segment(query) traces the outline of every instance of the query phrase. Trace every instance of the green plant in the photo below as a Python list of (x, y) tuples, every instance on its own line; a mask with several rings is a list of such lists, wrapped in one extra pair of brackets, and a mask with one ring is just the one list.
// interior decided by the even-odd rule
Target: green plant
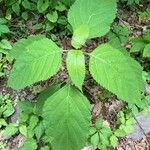
[(133, 46), (130, 51), (130, 52), (134, 53), (137, 52), (141, 52), (144, 58), (145, 57), (150, 57), (150, 32), (148, 29), (148, 31), (144, 33), (143, 37), (133, 38), (132, 40)]
[(107, 35), (109, 42), (109, 44), (116, 48), (123, 49), (123, 45), (124, 47), (127, 42), (128, 42), (130, 31), (127, 26), (119, 25), (114, 25), (112, 29)]
[(2, 35), (3, 34), (9, 33), (9, 29), (7, 25), (6, 26), (7, 20), (3, 18), (0, 18), (0, 38)]
[(103, 119), (99, 118), (101, 119), (98, 119), (96, 123), (90, 128), (90, 133), (89, 138), (90, 136), (89, 140), (89, 144), (93, 146), (94, 149), (98, 148), (103, 150), (107, 150), (107, 147), (110, 146), (116, 147), (118, 142), (118, 138), (116, 137), (111, 129), (108, 124), (105, 123)]
[(9, 137), (17, 133), (18, 129), (17, 128), (17, 124), (15, 123), (8, 123), (7, 121), (8, 117), (9, 117), (15, 112), (15, 108), (13, 102), (12, 104), (12, 99), (11, 99), (9, 94), (8, 94), (4, 96), (0, 96), (0, 127), (2, 130), (2, 135), (5, 137)]
[[(23, 101), (19, 102), (19, 106), (22, 111), (20, 114), (19, 119), (19, 129), (20, 133), (26, 137), (26, 141), (28, 141), (22, 146), (23, 149), (28, 148), (29, 144), (25, 144), (27, 143), (31, 140), (38, 141), (36, 142), (43, 141), (41, 142), (45, 144), (44, 145), (42, 149), (46, 148), (47, 149), (49, 148), (50, 150), (50, 142), (45, 132), (46, 128), (45, 128), (42, 116), (42, 110), (44, 103), (46, 99), (46, 98), (50, 96), (60, 88), (60, 87), (61, 86), (56, 84), (45, 90), (41, 92), (41, 93), (38, 98), (37, 103), (32, 103), (28, 101)], [(35, 143), (33, 148), (29, 148), (34, 150), (36, 145)], [(48, 146), (45, 145), (49, 144), (48, 145)]]
[(4, 117), (5, 118), (11, 116), (14, 112), (15, 111), (11, 98), (10, 100), (10, 95), (8, 94), (4, 96), (0, 96), (0, 117), (3, 118)]
[(118, 137), (123, 137), (129, 135), (129, 133), (133, 132), (134, 130), (133, 123), (134, 125), (135, 121), (134, 117), (132, 113), (129, 109), (125, 109), (124, 111), (120, 111), (117, 116), (118, 119), (117, 120), (118, 127), (114, 132), (114, 134)]
[(4, 66), (8, 63), (6, 62), (11, 62), (12, 59), (8, 56), (9, 52), (10, 51), (12, 47), (9, 41), (5, 39), (4, 39), (0, 41), (0, 77), (4, 75)]
[[(6, 18), (10, 20), (11, 20), (12, 16), (14, 15), (21, 16), (25, 21), (33, 19), (32, 24), (33, 24), (32, 28), (35, 30), (46, 29), (47, 31), (51, 31), (56, 25), (60, 27), (61, 29), (61, 26), (65, 26), (68, 28), (69, 28), (66, 16), (64, 15), (68, 9), (74, 2), (74, 0), (64, 0), (60, 1), (52, 0), (18, 0), (20, 1), (14, 0), (9, 0), (11, 1), (6, 1), (0, 2), (3, 4), (1, 5), (6, 5), (7, 10), (6, 11)], [(35, 15), (39, 16), (39, 15), (44, 17), (41, 19), (34, 19)], [(34, 12), (34, 16), (33, 14)]]
[(6, 143), (4, 142), (0, 142), (0, 149), (2, 150), (6, 150)]
[(140, 112), (143, 112), (143, 114), (148, 115), (150, 114), (149, 106), (150, 104), (150, 96), (148, 95), (144, 96), (146, 95), (143, 95), (141, 102), (137, 104), (128, 104), (128, 106), (132, 111), (133, 114), (136, 114)]
[(150, 7), (149, 7), (144, 11), (142, 11), (138, 13), (140, 18), (140, 20), (145, 20), (149, 18), (150, 18)]
[[(89, 66), (90, 73), (99, 84), (116, 95), (119, 99), (135, 104), (139, 103), (141, 100), (141, 93), (143, 89), (142, 68), (137, 62), (126, 53), (123, 52), (122, 49), (118, 49), (110, 45), (109, 43), (103, 44), (94, 49), (92, 53), (87, 53), (86, 49), (82, 48), (88, 39), (104, 36), (110, 30), (110, 26), (115, 17), (116, 11), (116, 0), (104, 0), (106, 1), (98, 0), (76, 0), (74, 4), (71, 7), (68, 14), (68, 20), (73, 30), (73, 35), (71, 43), (74, 48), (68, 51), (66, 62), (66, 68), (67, 68), (70, 80), (65, 86), (58, 86), (57, 88), (51, 89), (52, 93), (50, 92), (43, 94), (41, 102), (38, 98), (37, 107), (36, 104), (33, 111), (32, 106), (23, 104), (29, 112), (34, 113), (26, 119), (33, 119), (31, 126), (29, 122), (29, 127), (33, 129), (39, 122), (39, 116), (35, 115), (36, 108), (40, 108), (37, 113), (42, 119), (44, 125), (46, 137), (49, 139), (52, 149), (59, 150), (80, 150), (86, 143), (90, 128), (90, 104), (86, 97), (83, 95), (82, 88), (86, 72), (85, 61), (86, 56), (90, 57)], [(10, 54), (15, 60), (13, 68), (9, 76), (8, 85), (14, 89), (18, 90), (32, 85), (36, 82), (46, 80), (56, 74), (60, 70), (62, 58), (61, 56), (64, 51), (60, 48), (51, 40), (42, 35), (37, 35), (35, 36), (31, 36), (26, 39), (22, 39), (16, 42), (11, 50)], [(20, 126), (20, 132), (26, 136), (26, 126)], [(116, 145), (116, 137), (112, 135), (111, 140), (113, 145)], [(45, 11), (48, 5), (44, 4), (41, 8)], [(56, 19), (53, 15), (49, 17), (55, 21)], [(26, 117), (26, 113), (24, 113), (23, 118)], [(31, 139), (34, 133), (31, 132)], [(133, 80), (135, 84), (131, 84)]]
[(93, 146), (95, 150), (97, 148), (98, 148), (102, 150), (107, 150), (108, 147), (116, 147), (118, 143), (118, 138), (126, 136), (133, 131), (134, 131), (133, 125), (135, 122), (134, 118), (131, 111), (128, 110), (130, 109), (124, 109), (124, 111), (120, 111), (117, 115), (117, 129), (112, 130), (110, 127), (109, 123), (100, 118), (100, 119), (97, 120), (95, 124), (91, 126), (90, 131), (89, 140), (89, 144)]
[(129, 5), (138, 4), (143, 0), (121, 0), (122, 2), (126, 2), (128, 6)]

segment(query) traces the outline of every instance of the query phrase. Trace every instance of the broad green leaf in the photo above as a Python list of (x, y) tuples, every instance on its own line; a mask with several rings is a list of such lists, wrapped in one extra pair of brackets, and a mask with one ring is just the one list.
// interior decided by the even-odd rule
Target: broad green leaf
[(86, 143), (87, 136), (89, 132), (90, 126), (90, 106), (88, 100), (75, 88), (71, 86), (67, 85), (68, 86), (65, 86), (57, 92), (55, 93), (50, 97), (49, 97), (45, 103), (43, 110), (43, 116), (46, 126), (49, 129), (45, 132), (51, 137), (52, 137), (52, 148), (56, 150), (81, 150), (84, 146)]
[(98, 130), (99, 129), (102, 127), (103, 123), (104, 122), (102, 118), (100, 118), (96, 121), (95, 126)]
[(3, 49), (10, 49), (8, 50), (12, 49), (12, 47), (9, 41), (5, 39), (4, 39), (2, 40), (1, 40), (0, 44), (0, 48)]
[(4, 18), (0, 18), (0, 24), (6, 24), (7, 22), (8, 21)]
[(15, 111), (15, 110), (14, 106), (10, 103), (8, 103), (5, 107), (5, 111), (3, 112), (3, 116), (6, 117), (8, 117), (12, 115)]
[(101, 143), (104, 145), (108, 146), (109, 144), (109, 140), (107, 136), (107, 135), (100, 133), (99, 134)]
[(30, 11), (31, 7), (31, 3), (27, 0), (23, 0), (22, 3), (22, 4), (25, 9), (29, 9)]
[(34, 115), (33, 114), (30, 118), (29, 123), (29, 127), (30, 129), (34, 129), (38, 123), (39, 121), (38, 117)]
[(3, 33), (8, 33), (10, 31), (8, 27), (5, 25), (1, 25), (0, 23), (0, 35)]
[(48, 8), (50, 3), (49, 0), (38, 0), (37, 4), (37, 8), (40, 13), (42, 13), (48, 9), (46, 8)]
[(78, 50), (72, 50), (68, 52), (67, 61), (67, 69), (71, 78), (72, 82), (81, 90), (82, 89), (82, 85), (84, 81), (85, 75), (85, 59), (82, 51)]
[[(87, 26), (89, 31), (89, 34), (87, 39), (89, 38), (93, 38), (105, 35), (109, 30), (110, 28), (110, 26), (114, 19), (116, 14), (116, 0), (104, 0), (106, 1), (100, 0), (76, 0), (74, 4), (71, 7), (68, 14), (68, 20), (71, 25), (72, 25), (73, 29), (74, 32), (83, 26)], [(78, 36), (80, 37), (80, 32)], [(83, 42), (82, 44), (84, 44)]]
[(27, 101), (19, 101), (18, 104), (20, 109), (24, 112), (28, 114), (32, 113), (33, 111), (34, 104), (29, 101), (25, 100)]
[(16, 14), (17, 15), (19, 16), (20, 12), (20, 4), (18, 0), (17, 2), (12, 5), (12, 9)]
[(81, 47), (81, 45), (83, 45), (86, 41), (89, 35), (89, 29), (87, 25), (83, 25), (81, 26), (75, 30), (73, 35), (71, 43), (73, 47), (77, 48), (77, 49)]
[[(32, 2), (31, 2), (28, 0), (24, 0), (23, 2), (22, 0), (22, 4), (25, 9), (28, 9), (33, 11), (38, 9), (37, 8), (36, 3)], [(27, 14), (27, 12), (24, 12), (24, 16), (22, 13), (22, 17), (23, 16), (26, 18), (28, 17), (25, 17)]]
[(42, 121), (41, 120), (35, 128), (34, 131), (37, 139), (39, 140), (43, 134), (45, 130), (44, 126)]
[(23, 12), (21, 15), (21, 16), (24, 20), (28, 20), (29, 17), (28, 12)]
[(97, 48), (91, 53), (90, 64), (89, 68), (92, 75), (97, 82), (104, 87), (110, 91), (115, 94), (121, 99), (131, 103), (137, 103), (141, 98), (141, 92), (143, 89), (144, 83), (143, 85), (142, 72), (142, 67), (133, 59), (127, 55), (126, 55), (119, 50), (114, 48), (108, 44), (103, 44)]
[(144, 49), (143, 56), (144, 57), (150, 57), (150, 44), (147, 44)]
[(42, 112), (43, 106), (46, 100), (51, 96), (57, 91), (60, 89), (60, 84), (56, 84), (54, 85), (53, 85), (49, 87), (45, 90), (41, 92), (37, 99), (37, 103), (35, 105), (35, 114), (38, 114), (38, 116), (42, 115)]
[(135, 38), (133, 39), (132, 40), (133, 46), (130, 51), (131, 52), (137, 52), (142, 51), (147, 43), (148, 42), (144, 39), (140, 38)]
[(91, 137), (91, 142), (92, 146), (96, 149), (100, 141), (99, 134), (97, 133), (95, 134)]
[(6, 123), (5, 119), (0, 118), (0, 128), (3, 126), (7, 126), (7, 121)]
[(20, 127), (19, 125), (19, 129), (20, 133), (26, 137), (27, 137), (27, 127), (25, 125), (21, 125)]
[(50, 150), (49, 146), (44, 146), (39, 149), (41, 150)]
[(107, 34), (109, 40), (109, 44), (116, 48), (121, 49), (123, 49), (124, 44), (125, 45), (129, 38), (128, 39), (130, 32), (128, 28), (128, 27), (121, 25), (114, 25), (112, 31), (109, 32), (108, 35)]
[(55, 5), (55, 9), (61, 12), (65, 11), (66, 10), (66, 6), (61, 2), (58, 2), (56, 6)]
[(110, 142), (113, 147), (115, 148), (117, 146), (118, 142), (118, 138), (114, 135), (113, 134), (110, 138)]
[(33, 139), (29, 139), (25, 141), (24, 145), (19, 148), (18, 150), (36, 150), (37, 149), (37, 145), (35, 140)]
[(19, 116), (19, 123), (22, 123), (27, 122), (28, 118), (29, 118), (29, 114), (28, 114), (25, 112), (21, 112)]
[(62, 0), (62, 2), (66, 5), (70, 7), (75, 1), (76, 0)]
[(17, 125), (12, 123), (11, 123), (7, 126), (6, 127), (4, 130), (3, 136), (8, 137), (15, 135), (18, 131)]
[(46, 16), (49, 21), (53, 23), (57, 22), (58, 16), (58, 15), (57, 11), (55, 11), (51, 13), (48, 13)]
[(138, 52), (144, 49), (144, 48), (146, 44), (143, 42), (138, 42), (140, 43), (135, 43), (131, 49), (130, 52)]
[(15, 45), (11, 55), (15, 57), (16, 61), (12, 70), (9, 77), (8, 84), (11, 87), (15, 89), (20, 89), (31, 85), (36, 82), (43, 80), (45, 80), (56, 74), (60, 67), (61, 59), (61, 54), (60, 49), (54, 42), (47, 38), (42, 36), (32, 36), (27, 39), (23, 39), (17, 43)]
[(19, 0), (6, 0), (6, 5), (9, 6), (10, 6), (17, 2)]

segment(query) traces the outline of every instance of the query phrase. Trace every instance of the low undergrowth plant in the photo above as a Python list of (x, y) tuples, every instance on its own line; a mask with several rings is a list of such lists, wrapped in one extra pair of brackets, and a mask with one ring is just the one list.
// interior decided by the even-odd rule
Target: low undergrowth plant
[(149, 58), (150, 56), (150, 30), (147, 30), (143, 35), (143, 37), (133, 38), (132, 40), (133, 46), (130, 51), (130, 52), (135, 53), (141, 53), (144, 58)]
[(122, 2), (126, 2), (127, 4), (127, 5), (140, 4), (140, 2), (143, 0), (121, 0)]
[[(73, 4), (75, 0), (60, 0), (62, 1), (54, 0), (2, 0), (4, 1), (0, 1), (0, 5), (2, 6), (6, 6), (3, 12), (4, 16), (9, 20), (10, 20), (14, 17), (19, 17), (23, 20), (20, 21), (24, 23), (22, 24), (29, 22), (32, 20), (32, 25), (31, 30), (37, 30), (40, 32), (44, 31), (42, 30), (51, 31), (56, 27), (62, 30), (61, 34), (65, 35), (65, 34), (70, 32), (70, 27), (68, 24), (66, 16), (67, 11), (69, 7)], [(23, 24), (22, 26), (20, 28), (22, 29)], [(18, 26), (20, 25), (19, 23)]]
[(88, 140), (91, 146), (92, 145), (94, 149), (98, 148), (103, 150), (107, 150), (110, 146), (115, 148), (118, 144), (118, 140), (120, 137), (124, 137), (128, 135), (130, 133), (134, 131), (133, 125), (135, 122), (134, 118), (130, 110), (129, 109), (125, 109), (121, 111), (117, 114), (117, 129), (112, 130), (108, 122), (103, 120), (101, 118), (97, 120), (95, 124), (91, 126), (90, 131), (89, 140)]
[[(119, 99), (131, 104), (139, 104), (141, 101), (141, 92), (143, 91), (144, 83), (142, 76), (142, 68), (138, 62), (131, 58), (129, 54), (124, 52), (122, 49), (119, 49), (109, 43), (102, 44), (100, 45), (90, 53), (83, 47), (88, 40), (106, 35), (109, 31), (112, 23), (115, 18), (117, 11), (117, 4), (115, 0), (76, 0), (74, 4), (70, 8), (68, 15), (68, 21), (72, 27), (73, 31), (73, 34), (71, 42), (73, 48), (69, 50), (63, 50), (50, 39), (49, 39), (43, 35), (32, 35), (25, 39), (18, 40), (14, 45), (9, 55), (15, 59), (14, 64), (9, 76), (8, 85), (12, 88), (16, 90), (22, 89), (40, 81), (46, 80), (55, 75), (58, 71), (62, 69), (62, 57), (63, 53), (67, 51), (66, 65), (63, 68), (65, 67), (69, 75), (69, 80), (66, 85), (62, 84), (44, 92), (38, 98), (33, 111), (29, 118), (25, 110), (23, 117), (27, 117), (28, 122), (33, 119), (35, 124), (31, 123), (32, 129), (40, 126), (37, 130), (40, 131), (41, 124), (41, 119), (44, 129), (45, 136), (40, 135), (36, 135), (36, 131), (33, 132), (30, 137), (34, 135), (40, 138), (48, 139), (52, 149), (59, 150), (81, 150), (86, 145), (91, 125), (91, 109), (90, 104), (83, 92), (82, 86), (84, 85), (84, 80), (88, 71), (96, 82), (109, 91), (116, 95)], [(99, 142), (98, 147), (103, 149), (110, 144), (116, 146), (117, 137), (113, 133), (110, 138), (111, 142), (109, 142), (104, 138), (108, 139), (109, 135), (105, 137), (103, 132)], [(23, 121), (20, 130), (25, 136), (28, 136), (28, 129), (31, 129), (29, 122), (26, 126)], [(85, 65), (86, 58), (89, 58), (89, 64)], [(25, 144), (30, 146), (31, 141), (29, 140)], [(32, 142), (34, 149), (36, 149), (35, 142)], [(106, 130), (111, 133), (109, 126)], [(27, 105), (28, 110), (33, 109)], [(106, 142), (103, 148), (103, 142)]]

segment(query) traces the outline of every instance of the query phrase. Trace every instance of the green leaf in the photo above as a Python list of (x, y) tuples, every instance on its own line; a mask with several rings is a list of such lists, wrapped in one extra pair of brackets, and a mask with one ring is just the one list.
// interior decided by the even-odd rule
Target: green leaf
[(20, 4), (18, 0), (16, 3), (12, 5), (12, 9), (16, 14), (17, 15), (19, 16), (20, 14)]
[(31, 7), (31, 3), (27, 0), (23, 0), (22, 3), (22, 4), (25, 9), (29, 9), (30, 11)]
[(14, 106), (10, 103), (8, 103), (5, 107), (5, 111), (3, 112), (3, 116), (6, 117), (8, 117), (12, 115), (15, 111), (15, 110)]
[(29, 17), (28, 12), (23, 12), (21, 16), (24, 20), (28, 20)]
[(0, 18), (0, 24), (6, 24), (7, 22), (8, 21), (4, 18)]
[(12, 70), (9, 77), (8, 84), (11, 87), (15, 89), (20, 89), (31, 85), (36, 82), (43, 80), (45, 80), (56, 74), (60, 67), (61, 59), (61, 54), (60, 49), (54, 42), (47, 38), (42, 36), (32, 36), (27, 39), (23, 39), (17, 43), (15, 45), (11, 55), (15, 57), (16, 61)]
[(96, 121), (95, 125), (97, 129), (100, 129), (102, 127), (104, 120), (101, 118), (100, 118)]
[(27, 127), (25, 125), (21, 125), (20, 127), (19, 125), (19, 129), (20, 133), (26, 137), (27, 137)]
[(82, 85), (84, 81), (85, 75), (85, 59), (82, 51), (76, 50), (72, 50), (68, 52), (67, 61), (67, 69), (71, 78), (72, 82), (81, 90), (82, 90)]
[(1, 40), (0, 44), (0, 48), (3, 49), (8, 49), (8, 50), (12, 49), (12, 47), (9, 41), (4, 39), (2, 40)]
[(37, 4), (37, 8), (40, 13), (42, 13), (47, 10), (47, 9), (49, 6), (49, 0), (38, 0)]
[(33, 115), (30, 117), (29, 123), (29, 127), (30, 129), (34, 129), (38, 123), (39, 120), (37, 116)]
[(144, 57), (150, 57), (150, 44), (147, 44), (144, 49), (143, 56)]
[(81, 47), (86, 41), (89, 35), (89, 29), (87, 25), (83, 25), (81, 26), (75, 30), (73, 35), (71, 43), (73, 47), (75, 47), (77, 49)]
[(109, 44), (116, 48), (122, 49), (124, 45), (125, 45), (129, 38), (128, 39), (130, 32), (127, 26), (123, 25), (125, 26), (121, 25), (114, 25), (112, 31), (109, 32), (108, 35), (107, 34), (109, 40)]
[(53, 85), (47, 88), (46, 90), (42, 91), (37, 99), (37, 103), (35, 105), (35, 114), (38, 114), (39, 116), (43, 114), (42, 113), (43, 106), (46, 100), (51, 96), (57, 91), (60, 89), (60, 84), (56, 84), (54, 85)]
[(0, 35), (3, 33), (8, 33), (10, 31), (8, 27), (5, 25), (1, 25), (0, 23)]
[(19, 123), (23, 123), (27, 121), (29, 117), (29, 116), (30, 115), (25, 112), (21, 112), (21, 114), (19, 116)]
[(133, 46), (130, 51), (131, 52), (139, 52), (144, 49), (145, 45), (145, 43), (141, 43), (143, 42), (139, 43), (141, 42), (137, 43), (134, 45)]
[(3, 136), (8, 137), (12, 136), (18, 132), (18, 129), (16, 124), (11, 123), (7, 126), (6, 127), (4, 130)]
[(39, 140), (43, 134), (45, 130), (44, 126), (42, 121), (35, 127), (34, 131), (37, 139)]
[(33, 139), (27, 139), (29, 140), (25, 141), (24, 145), (17, 150), (36, 150), (37, 149), (37, 145), (35, 140)]
[(30, 102), (26, 100), (27, 101), (19, 101), (18, 104), (20, 109), (26, 113), (29, 114), (33, 112), (33, 107), (34, 105)]
[(119, 128), (119, 129), (116, 130), (114, 134), (118, 137), (122, 137), (126, 136), (126, 132), (123, 130)]
[(57, 22), (58, 16), (58, 15), (57, 11), (55, 11), (51, 13), (48, 13), (46, 16), (49, 21), (53, 23)]
[(9, 6), (10, 6), (17, 2), (17, 0), (6, 0), (6, 5)]
[(94, 134), (91, 138), (91, 142), (92, 146), (96, 149), (100, 141), (99, 136), (99, 134), (98, 133)]
[[(26, 11), (26, 9), (28, 9), (34, 11), (38, 10), (37, 9), (36, 3), (32, 2), (28, 0), (24, 0), (23, 2), (22, 0), (22, 4)], [(26, 13), (26, 14), (23, 14), (21, 15), (25, 17), (23, 18), (27, 18), (26, 15), (27, 17), (27, 11), (23, 12)], [(26, 20), (27, 19), (25, 19), (25, 20)]]
[(97, 131), (98, 130), (94, 127), (90, 127), (89, 133), (91, 134), (89, 135), (92, 135), (96, 133)]
[(61, 12), (66, 10), (66, 6), (62, 3), (60, 2), (59, 1), (55, 7), (55, 9)]
[(127, 55), (126, 55), (119, 50), (112, 47), (108, 44), (103, 44), (97, 48), (91, 53), (90, 64), (89, 68), (92, 75), (97, 82), (110, 91), (115, 94), (121, 99), (131, 103), (137, 103), (141, 98), (141, 92), (143, 89), (144, 83), (143, 85), (142, 72), (142, 67), (133, 59)]
[(75, 1), (76, 0), (62, 0), (62, 2), (66, 5), (70, 7)]
[(84, 146), (86, 144), (87, 136), (89, 132), (90, 126), (90, 106), (88, 100), (75, 88), (71, 86), (67, 85), (68, 86), (65, 86), (57, 92), (55, 93), (49, 98), (47, 100), (45, 103), (43, 111), (43, 116), (46, 126), (49, 129), (45, 132), (52, 137), (52, 148), (56, 150), (81, 150)]
[(49, 146), (44, 146), (39, 149), (41, 150), (50, 150)]
[(102, 144), (108, 146), (109, 145), (109, 141), (108, 137), (104, 134), (100, 133), (100, 140)]
[(7, 123), (4, 119), (0, 118), (0, 128), (3, 126), (7, 126)]
[(74, 4), (71, 7), (68, 14), (68, 20), (69, 22), (72, 26), (74, 31), (78, 30), (81, 26), (87, 26), (89, 31), (88, 39), (89, 38), (93, 38), (105, 35), (109, 30), (110, 28), (110, 26), (114, 19), (116, 14), (116, 0), (104, 0), (106, 1), (100, 0), (76, 0)]
[(113, 134), (110, 138), (110, 142), (113, 147), (115, 148), (117, 146), (118, 142), (118, 138), (114, 135)]
[(109, 137), (112, 133), (112, 132), (110, 127), (105, 125), (100, 131), (101, 133), (107, 137)]

